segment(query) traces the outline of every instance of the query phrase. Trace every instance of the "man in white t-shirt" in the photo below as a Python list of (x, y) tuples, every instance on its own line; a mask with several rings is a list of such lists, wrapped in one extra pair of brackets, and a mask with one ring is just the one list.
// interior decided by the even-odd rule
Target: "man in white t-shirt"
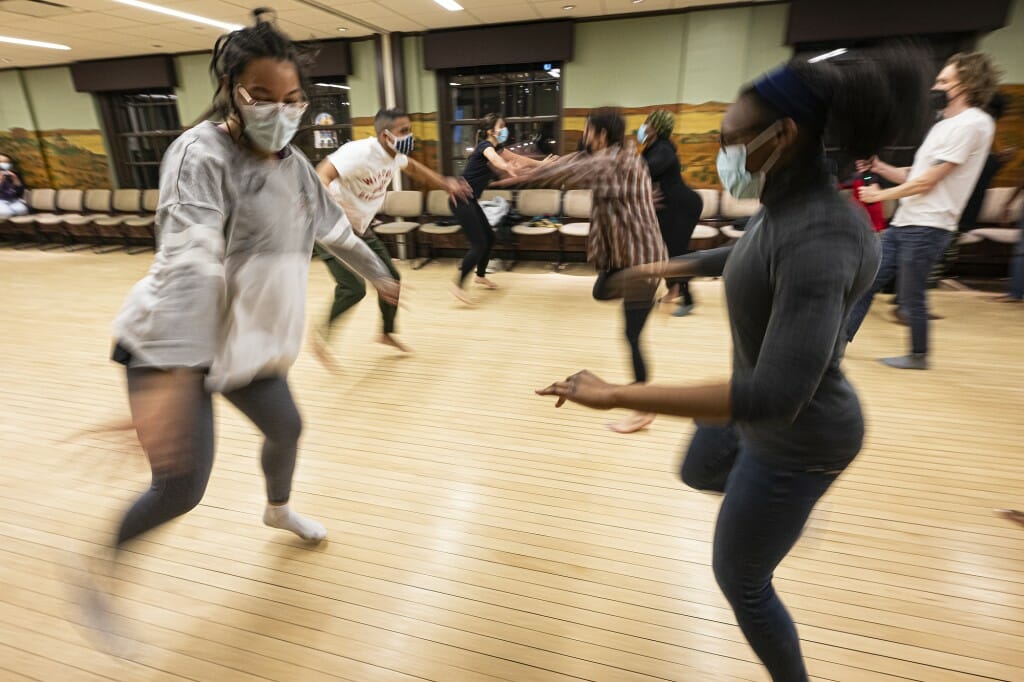
[[(343, 209), (354, 229), (386, 265), (396, 280), (400, 278), (386, 246), (369, 227), (383, 204), (387, 192), (396, 174), (403, 172), (429, 189), (441, 189), (456, 197), (467, 197), (471, 191), (466, 183), (459, 179), (441, 176), (408, 156), (413, 151), (414, 141), (410, 117), (399, 109), (383, 109), (374, 118), (376, 137), (345, 143), (317, 166), (317, 174)], [(313, 333), (315, 355), (329, 368), (334, 369), (335, 365), (325, 346), (335, 320), (366, 296), (364, 280), (324, 250), (318, 247), (314, 250), (324, 261), (336, 282), (334, 301), (327, 322)], [(397, 307), (380, 298), (379, 303), (383, 318), (383, 331), (378, 341), (403, 351), (408, 351), (394, 336)]]
[(900, 198), (900, 205), (888, 229), (882, 233), (882, 261), (871, 290), (854, 306), (848, 322), (847, 337), (852, 341), (870, 307), (874, 295), (898, 277), (898, 298), (911, 332), (910, 355), (882, 359), (883, 364), (900, 369), (927, 369), (929, 318), (926, 293), (928, 276), (957, 231), (960, 217), (978, 180), (991, 148), (995, 129), (994, 121), (983, 109), (994, 94), (998, 79), (998, 72), (988, 56), (980, 53), (961, 54), (951, 57), (936, 79), (931, 94), (943, 117), (932, 128), (915, 155), (913, 167), (897, 168), (875, 159), (858, 163), (858, 170), (880, 175), (898, 186), (883, 190), (877, 184), (861, 189), (861, 201), (871, 203)]

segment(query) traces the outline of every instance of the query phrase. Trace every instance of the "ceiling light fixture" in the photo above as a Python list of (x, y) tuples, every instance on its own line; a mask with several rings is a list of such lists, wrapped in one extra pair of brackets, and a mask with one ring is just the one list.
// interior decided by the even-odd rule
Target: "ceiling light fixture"
[(57, 50), (72, 50), (69, 46), (61, 44), (31, 40), (4, 36), (0, 36), (0, 42), (32, 47), (36, 47)]
[(643, 2), (645, 0), (632, 0), (632, 4), (639, 4)]
[(815, 63), (826, 60), (845, 54), (848, 50), (844, 47), (821, 54), (808, 60), (809, 63)]
[(339, 32), (347, 32), (349, 29), (346, 27), (338, 27), (337, 30)]
[(243, 26), (220, 21), (185, 12), (180, 11), (138, 0), (113, 0), (124, 5), (163, 14), (177, 18), (208, 25), (227, 31), (235, 31), (243, 28)]
[(314, 84), (317, 86), (332, 88), (350, 90), (350, 86), (337, 84), (319, 82)]
[(575, 9), (575, 5), (565, 5), (561, 8), (565, 11), (570, 11), (574, 9)]
[(464, 9), (459, 3), (454, 0), (434, 0), (436, 3), (445, 9), (451, 11), (459, 11)]

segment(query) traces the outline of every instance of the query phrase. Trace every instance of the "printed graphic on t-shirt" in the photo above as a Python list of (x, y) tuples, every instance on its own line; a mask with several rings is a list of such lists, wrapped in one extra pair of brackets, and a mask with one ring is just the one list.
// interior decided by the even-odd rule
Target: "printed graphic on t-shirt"
[(358, 179), (354, 179), (352, 185), (358, 197), (361, 201), (372, 201), (385, 195), (388, 187), (391, 183), (393, 176), (393, 169), (389, 167), (377, 172)]

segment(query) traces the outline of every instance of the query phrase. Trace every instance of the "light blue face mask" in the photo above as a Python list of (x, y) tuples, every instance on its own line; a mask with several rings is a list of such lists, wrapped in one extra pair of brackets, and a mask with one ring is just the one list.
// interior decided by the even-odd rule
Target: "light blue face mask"
[(781, 147), (775, 150), (758, 172), (750, 172), (746, 166), (748, 154), (759, 148), (775, 134), (780, 122), (776, 122), (749, 143), (726, 146), (720, 149), (717, 160), (717, 168), (720, 180), (728, 193), (736, 199), (756, 199), (760, 197), (767, 173), (777, 161), (781, 153)]
[(640, 144), (646, 143), (647, 135), (647, 124), (645, 123), (640, 126), (637, 132), (637, 138)]
[(500, 144), (504, 144), (508, 139), (509, 135), (509, 131), (507, 127), (501, 129), (497, 132), (496, 137), (499, 143)]

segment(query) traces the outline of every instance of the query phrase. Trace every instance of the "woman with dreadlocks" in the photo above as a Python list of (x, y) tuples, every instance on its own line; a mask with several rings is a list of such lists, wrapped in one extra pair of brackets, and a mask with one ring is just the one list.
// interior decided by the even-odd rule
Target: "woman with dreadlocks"
[(327, 534), (322, 524), (294, 513), (289, 504), (301, 420), (285, 378), (301, 347), (309, 263), (314, 240), (374, 284), (382, 298), (396, 303), (400, 285), (359, 237), (300, 151), (289, 145), (307, 105), (302, 85), (302, 56), (289, 39), (262, 17), (268, 10), (254, 10), (255, 23), (218, 39), (210, 67), (218, 85), (214, 106), (223, 123), (202, 122), (175, 139), (162, 161), (157, 222), (158, 250), (148, 275), (133, 288), (115, 323), (115, 360), (125, 365), (132, 422), (152, 467), (152, 485), (126, 512), (117, 535), (117, 547), (195, 507), (204, 496), (214, 457), (213, 393), (219, 392), (258, 427), (265, 437), (261, 457), (268, 502), (262, 519), (266, 525), (291, 531), (307, 541), (318, 542)]
[[(651, 113), (637, 133), (638, 140), (643, 147), (642, 154), (648, 166), (654, 188), (661, 194), (661, 200), (656, 211), (657, 220), (670, 257), (674, 258), (690, 252), (689, 244), (703, 208), (703, 202), (699, 194), (686, 185), (681, 176), (681, 167), (675, 145), (671, 139), (674, 128), (674, 115), (666, 109), (658, 109)], [(694, 301), (689, 288), (689, 278), (679, 278), (665, 281), (669, 289), (666, 301), (682, 299), (672, 314), (678, 317), (688, 315), (693, 309)]]

